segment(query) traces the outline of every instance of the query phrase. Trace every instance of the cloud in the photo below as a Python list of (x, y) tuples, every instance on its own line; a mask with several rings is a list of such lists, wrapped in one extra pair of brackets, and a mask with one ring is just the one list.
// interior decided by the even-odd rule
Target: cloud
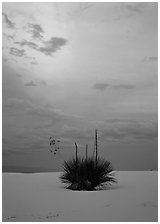
[(33, 42), (27, 41), (25, 40), (21, 42), (14, 42), (14, 43), (19, 45), (23, 47), (24, 46), (28, 46), (29, 48), (36, 49), (38, 48), (38, 45)]
[(118, 17), (117, 19), (129, 18), (133, 16), (138, 14), (142, 14), (144, 9), (145, 9), (148, 3), (147, 2), (143, 2), (137, 3), (133, 2), (135, 3), (121, 3), (120, 9), (121, 13)]
[(81, 13), (87, 10), (93, 6), (93, 4), (88, 2), (83, 2), (79, 3), (76, 9), (77, 10), (72, 11), (76, 13)]
[(16, 36), (12, 35), (11, 35), (3, 33), (4, 36), (9, 40), (14, 40), (14, 37)]
[(9, 98), (3, 102), (3, 103), (4, 108), (10, 108), (21, 109), (31, 107), (33, 107), (32, 103), (30, 101), (19, 98)]
[(158, 57), (154, 56), (150, 57), (149, 56), (149, 60), (153, 61), (157, 61), (158, 59)]
[(79, 141), (83, 142), (87, 142), (91, 140), (92, 140), (93, 130), (89, 129), (84, 129), (84, 128), (82, 129), (81, 127), (81, 129), (75, 126), (72, 127), (72, 126), (65, 125), (63, 128), (61, 135), (66, 139), (70, 139), (73, 142), (78, 140)]
[(148, 56), (150, 57), (146, 57), (142, 58), (141, 62), (153, 62), (158, 61), (158, 57), (156, 56)]
[(12, 22), (5, 13), (2, 13), (2, 14), (4, 18), (4, 20), (5, 22), (8, 27), (8, 28), (12, 28), (12, 30), (15, 26), (15, 23)]
[(112, 119), (114, 120), (106, 121), (106, 126), (101, 132), (101, 137), (105, 139), (105, 138), (109, 140), (116, 140), (143, 141), (152, 141), (158, 138), (158, 123), (155, 119), (155, 121), (151, 120), (142, 121), (125, 119)]
[[(46, 135), (47, 136), (53, 135), (59, 137), (61, 136), (61, 130), (66, 122), (71, 123), (67, 116), (58, 111), (53, 107), (48, 107), (47, 105), (43, 105), (35, 104), (31, 101), (26, 99), (16, 98), (9, 98), (3, 102), (3, 125), (5, 128), (3, 134), (9, 136), (10, 133), (12, 133), (11, 137), (15, 138), (15, 135), (22, 134), (23, 132), (23, 136), (31, 136), (29, 137), (33, 139), (33, 138), (32, 134), (36, 135), (39, 139), (43, 138), (44, 139)], [(9, 118), (14, 116), (14, 120), (9, 119)], [(45, 132), (45, 136), (44, 135)]]
[(39, 47), (36, 43), (29, 41), (24, 40), (20, 42), (13, 42), (16, 44), (20, 45), (21, 47), (28, 46), (30, 48), (43, 53), (50, 56), (57, 51), (61, 49), (62, 46), (66, 45), (67, 41), (65, 38), (57, 37), (53, 37), (48, 41), (43, 41), (42, 44), (43, 44), (42, 47)]
[(37, 86), (37, 84), (33, 81), (31, 81), (27, 83), (26, 82), (25, 86), (32, 87)]
[(132, 89), (136, 86), (129, 84), (117, 84), (117, 85), (106, 83), (98, 83), (94, 84), (92, 88), (96, 90), (104, 91), (106, 88), (118, 89), (116, 90), (121, 89), (127, 90)]
[(49, 55), (50, 56), (57, 51), (61, 49), (62, 46), (66, 45), (67, 41), (65, 38), (59, 37), (53, 37), (48, 41), (43, 41), (44, 47), (41, 47), (37, 50), (39, 51), (45, 54), (45, 55)]
[(38, 81), (40, 82), (35, 82), (31, 80), (31, 81), (26, 83), (25, 86), (30, 87), (44, 86), (46, 86), (47, 85), (45, 81), (43, 80)]
[(35, 57), (27, 56), (25, 56), (25, 58), (33, 60), (35, 60)]
[(17, 113), (19, 111), (23, 115), (27, 114), (40, 116), (41, 117), (51, 118), (60, 117), (66, 117), (65, 115), (60, 112), (60, 111), (55, 109), (54, 107), (46, 105), (47, 106), (43, 106), (38, 104), (34, 104), (31, 100), (19, 98), (9, 98), (4, 101), (3, 102), (3, 109), (8, 108), (10, 112), (12, 107), (12, 109), (16, 109)]
[(117, 85), (113, 85), (113, 88), (118, 89), (126, 89), (124, 90), (132, 89), (136, 86), (128, 84), (127, 84), (121, 84)]
[(8, 61), (7, 58), (3, 57), (2, 58), (2, 62), (4, 62), (4, 63)]
[(32, 37), (38, 39), (36, 38), (41, 39), (44, 37), (40, 34), (44, 33), (43, 29), (42, 28), (39, 24), (34, 24), (28, 23), (28, 32), (32, 33)]
[(95, 85), (94, 83), (93, 89), (94, 89), (98, 90), (103, 91), (108, 87), (110, 86), (110, 84), (104, 83), (96, 83)]
[(17, 77), (20, 78), (23, 76), (20, 74), (16, 74)]
[[(81, 121), (86, 124), (84, 121), (79, 118), (78, 119), (71, 115), (70, 116), (66, 114), (61, 111), (57, 110), (52, 106), (35, 104), (29, 100), (17, 98), (11, 98), (3, 102), (3, 116), (4, 114), (3, 120), (4, 120), (3, 124), (5, 128), (4, 135), (9, 136), (10, 133), (12, 133), (11, 138), (14, 140), (16, 136), (21, 135), (23, 139), (18, 138), (18, 142), (22, 141), (23, 146), (30, 145), (30, 142), (33, 142), (33, 138), (35, 138), (35, 143), (41, 142), (42, 138), (45, 142), (50, 136), (54, 136), (56, 138), (63, 138), (69, 142), (73, 142), (76, 140), (79, 142), (84, 142), (92, 140), (92, 130), (87, 128), (83, 125), (80, 125)], [(9, 117), (14, 115), (14, 121), (8, 120)], [(27, 137), (28, 135), (28, 140), (23, 138), (23, 136)], [(28, 146), (32, 150), (33, 147)], [(22, 151), (24, 148), (22, 145)], [(15, 140), (16, 145), (17, 140)], [(48, 145), (48, 139), (47, 142)], [(17, 144), (20, 145), (20, 143)]]
[(24, 57), (30, 61), (30, 64), (37, 65), (39, 63), (37, 62), (35, 57), (26, 56)]
[(37, 65), (39, 64), (35, 61), (34, 61), (29, 62), (33, 65)]
[(141, 8), (138, 4), (127, 4), (125, 5), (126, 9), (127, 9), (132, 12), (138, 13), (142, 13), (142, 8), (141, 10), (142, 6)]
[(21, 57), (25, 55), (25, 50), (22, 49), (22, 50), (15, 48), (10, 48), (10, 54), (14, 55), (15, 56)]
[(39, 84), (42, 85), (47, 85), (45, 81), (44, 80), (40, 80)]

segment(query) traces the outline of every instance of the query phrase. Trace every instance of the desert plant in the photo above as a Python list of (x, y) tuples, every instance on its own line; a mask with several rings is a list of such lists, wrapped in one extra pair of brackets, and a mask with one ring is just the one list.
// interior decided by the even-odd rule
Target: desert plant
[(95, 188), (104, 184), (110, 184), (116, 181), (114, 177), (113, 169), (111, 163), (101, 158), (98, 158), (96, 162), (94, 158), (87, 158), (89, 159), (81, 158), (79, 157), (77, 160), (73, 158), (66, 162), (67, 161), (64, 162), (63, 169), (63, 173), (61, 177), (60, 177), (62, 182), (66, 184), (68, 189), (77, 190), (94, 190), (97, 189)]

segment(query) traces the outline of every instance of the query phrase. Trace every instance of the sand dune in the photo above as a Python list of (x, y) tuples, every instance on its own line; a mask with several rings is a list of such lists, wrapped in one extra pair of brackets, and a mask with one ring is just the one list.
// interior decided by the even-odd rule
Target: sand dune
[(89, 192), (87, 191), (72, 191), (65, 189), (63, 184), (60, 182), (59, 177), (60, 173), (41, 173), (33, 174), (3, 173), (2, 179), (3, 183), (3, 204), (2, 202), (3, 221), (11, 222), (16, 221), (59, 221), (63, 222), (68, 221), (88, 221), (92, 222), (105, 221), (148, 221), (152, 222), (158, 220), (158, 171), (120, 171), (115, 173), (118, 183), (109, 188), (102, 190)]

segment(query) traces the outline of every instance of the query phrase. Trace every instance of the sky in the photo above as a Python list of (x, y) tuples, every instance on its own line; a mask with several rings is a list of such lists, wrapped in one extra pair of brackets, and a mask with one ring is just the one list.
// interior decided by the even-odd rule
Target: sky
[[(111, 162), (116, 170), (144, 170), (157, 169), (158, 165), (158, 62), (158, 3), (131, 2), (121, 3), (90, 3), (64, 3), (49, 3), (3, 3), (2, 14), (2, 57), (2, 134), (3, 166), (40, 168), (51, 170), (60, 170), (63, 161), (75, 155), (74, 143), (77, 142), (79, 155), (85, 155), (85, 145), (88, 144), (88, 153), (91, 157), (94, 152), (94, 129), (98, 129), (98, 154)], [(51, 135), (56, 141), (61, 140), (57, 144), (60, 148), (56, 155), (50, 152), (50, 139)]]

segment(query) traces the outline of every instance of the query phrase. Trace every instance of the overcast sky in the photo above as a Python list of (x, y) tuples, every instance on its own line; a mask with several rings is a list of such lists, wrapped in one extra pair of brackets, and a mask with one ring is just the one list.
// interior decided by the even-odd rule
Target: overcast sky
[[(74, 154), (74, 142), (78, 142), (79, 154), (85, 154), (85, 144), (89, 144), (89, 155), (93, 154), (94, 134), (94, 128), (98, 128), (99, 146), (99, 154), (112, 162), (116, 170), (134, 170), (157, 169), (157, 140), (158, 76), (157, 60), (158, 58), (157, 45), (158, 31), (157, 27), (158, 21), (158, 3), (3, 3), (3, 85), (3, 166), (25, 166), (29, 167), (54, 168), (58, 169), (63, 160)], [(54, 156), (49, 151), (49, 136), (60, 139), (60, 154)]]

